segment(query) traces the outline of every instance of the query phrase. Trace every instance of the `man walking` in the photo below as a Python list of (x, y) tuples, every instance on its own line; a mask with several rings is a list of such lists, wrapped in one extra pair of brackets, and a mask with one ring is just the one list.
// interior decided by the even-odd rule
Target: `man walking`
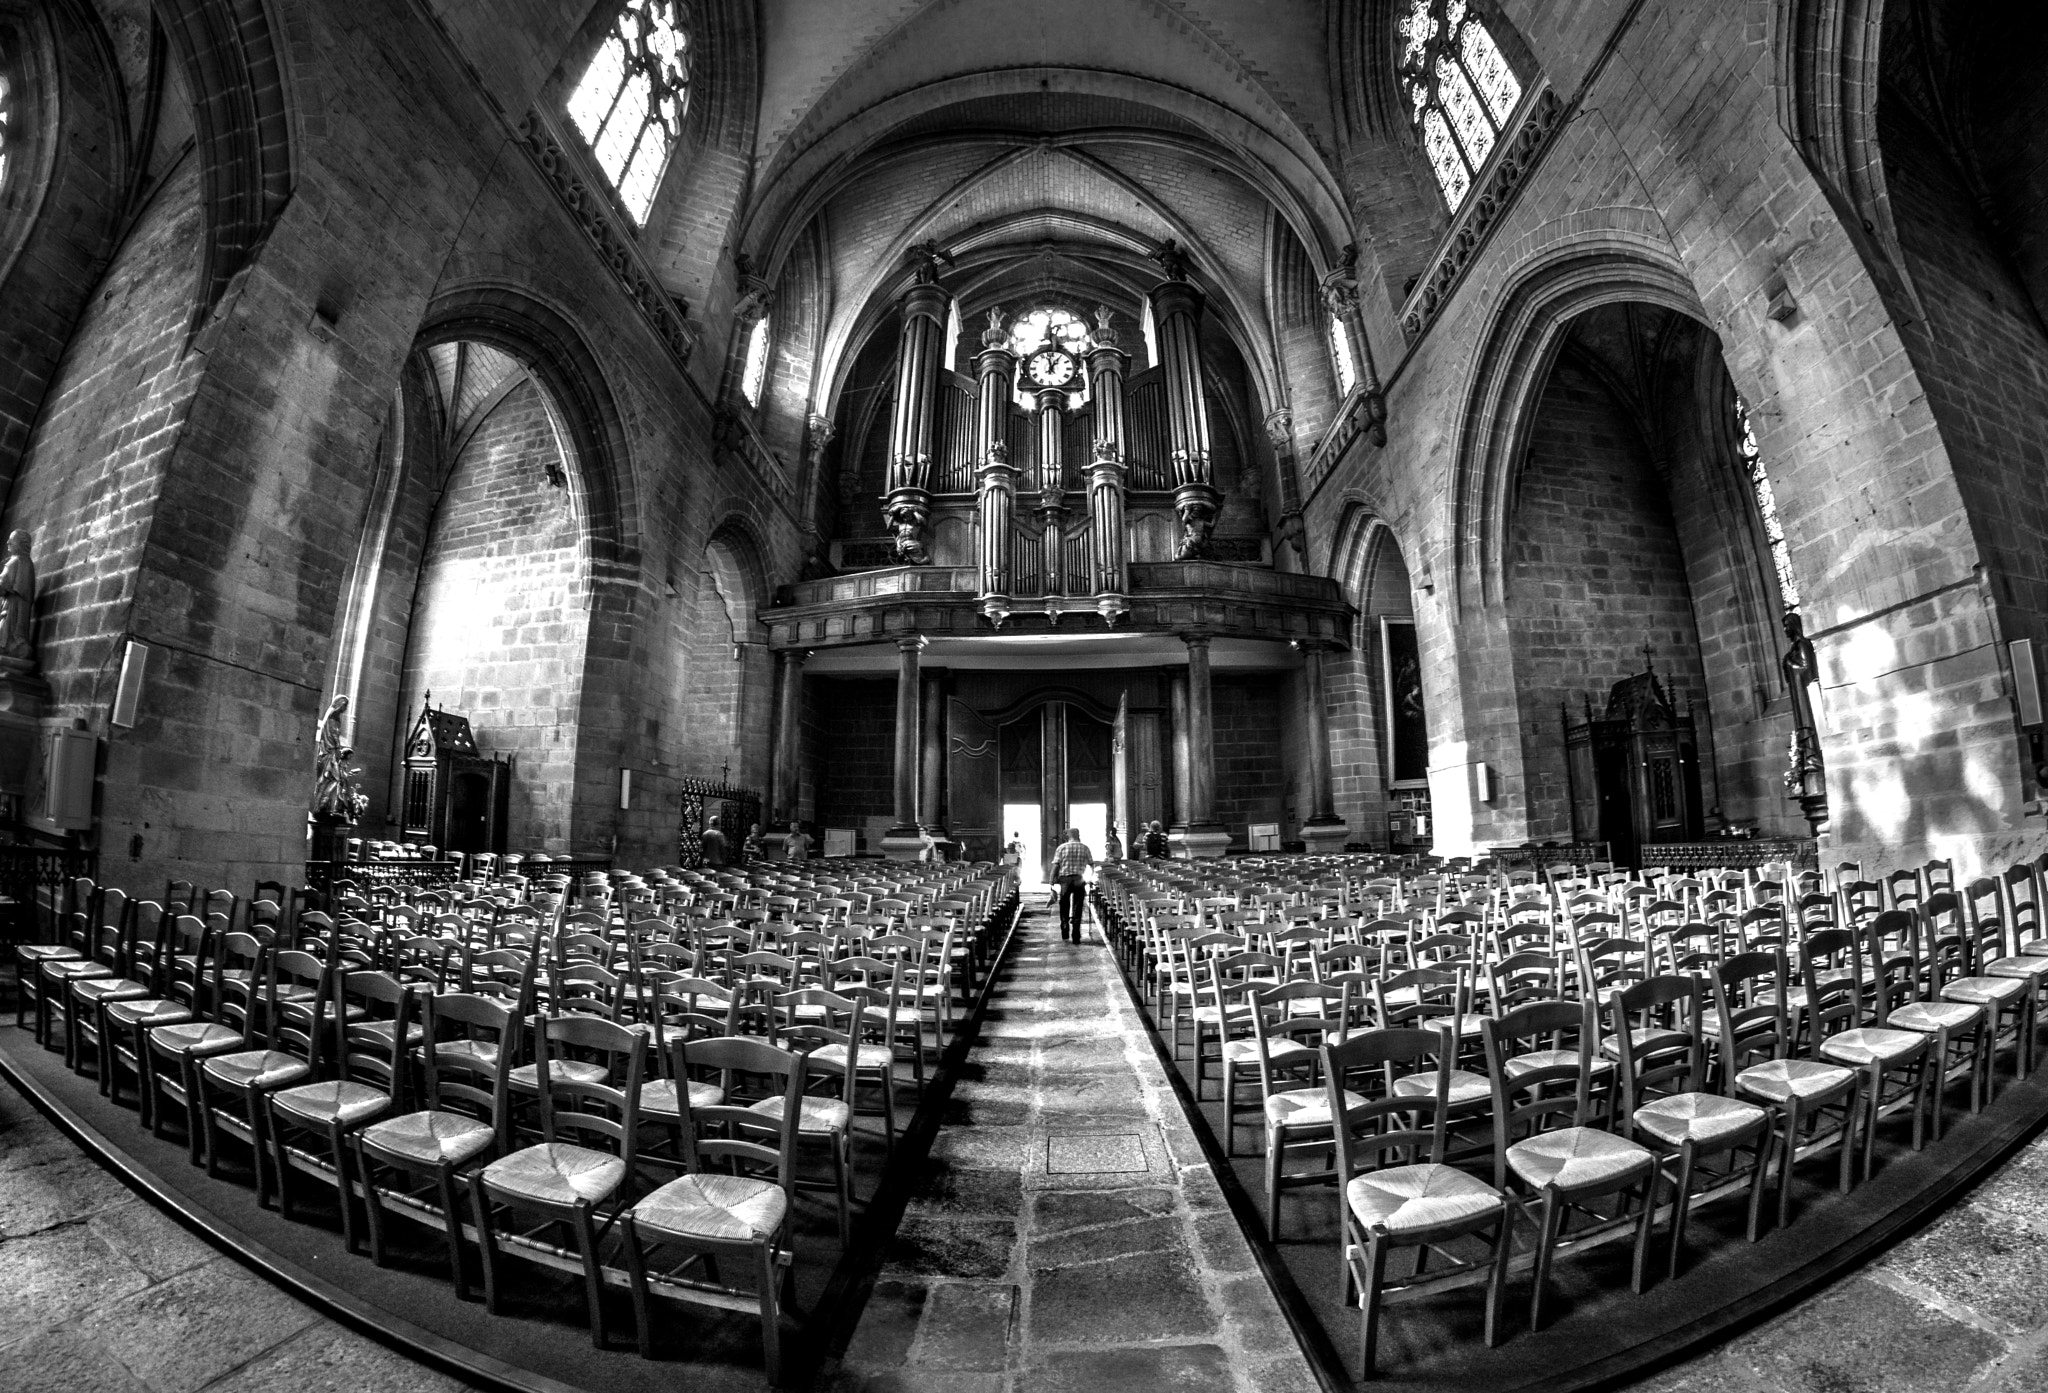
[(1171, 846), (1159, 820), (1151, 820), (1144, 834), (1142, 855), (1148, 859), (1169, 859), (1171, 855)]
[(1069, 828), (1065, 840), (1054, 852), (1051, 872), (1059, 907), (1060, 925), (1063, 941), (1081, 942), (1082, 927), (1086, 912), (1086, 874), (1094, 859), (1089, 849), (1082, 841), (1079, 828)]

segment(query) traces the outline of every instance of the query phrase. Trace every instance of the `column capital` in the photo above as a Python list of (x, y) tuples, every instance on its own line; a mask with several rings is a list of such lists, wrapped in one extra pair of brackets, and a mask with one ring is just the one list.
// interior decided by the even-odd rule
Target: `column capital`
[(799, 647), (781, 649), (777, 651), (778, 658), (785, 666), (793, 668), (801, 667), (813, 653), (811, 649)]
[(1213, 631), (1205, 627), (1193, 626), (1176, 630), (1175, 635), (1190, 649), (1200, 648), (1206, 650), (1215, 636)]
[(1339, 651), (1342, 646), (1335, 640), (1317, 637), (1303, 637), (1290, 640), (1291, 646), (1303, 654), (1327, 654)]
[(1276, 449), (1291, 448), (1294, 443), (1294, 422), (1291, 407), (1283, 406), (1267, 413), (1263, 422), (1269, 441)]
[(921, 634), (909, 634), (899, 636), (895, 641), (900, 651), (910, 655), (921, 651), (928, 645), (929, 641), (927, 637)]

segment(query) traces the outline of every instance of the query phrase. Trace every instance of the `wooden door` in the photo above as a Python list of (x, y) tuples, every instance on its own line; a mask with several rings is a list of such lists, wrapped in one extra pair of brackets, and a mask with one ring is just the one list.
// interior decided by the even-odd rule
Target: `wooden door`
[(1002, 848), (999, 742), (997, 728), (956, 698), (949, 698), (946, 706), (947, 784), (952, 836), (963, 844), (963, 855), (970, 860), (999, 860)]

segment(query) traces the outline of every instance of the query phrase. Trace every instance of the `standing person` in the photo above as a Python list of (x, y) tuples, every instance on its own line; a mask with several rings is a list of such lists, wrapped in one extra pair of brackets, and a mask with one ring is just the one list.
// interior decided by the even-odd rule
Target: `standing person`
[(751, 824), (742, 845), (741, 864), (751, 864), (762, 859), (763, 849), (761, 826), (758, 822)]
[(1160, 821), (1155, 819), (1149, 822), (1143, 838), (1142, 856), (1149, 859), (1169, 859), (1171, 855), (1170, 843)]
[(792, 821), (789, 826), (790, 830), (784, 845), (786, 859), (797, 862), (807, 861), (809, 857), (811, 840), (798, 822)]
[(721, 829), (719, 816), (714, 815), (708, 821), (701, 839), (702, 861), (707, 868), (721, 869), (727, 866), (730, 858), (727, 840)]
[(1001, 865), (1007, 869), (1014, 870), (1021, 867), (1024, 845), (1021, 835), (1013, 833), (1012, 838), (1005, 846), (1001, 858)]
[(1079, 828), (1069, 828), (1066, 839), (1055, 851), (1051, 870), (1059, 907), (1061, 935), (1064, 941), (1080, 943), (1086, 908), (1086, 873), (1094, 861), (1091, 851), (1082, 841)]

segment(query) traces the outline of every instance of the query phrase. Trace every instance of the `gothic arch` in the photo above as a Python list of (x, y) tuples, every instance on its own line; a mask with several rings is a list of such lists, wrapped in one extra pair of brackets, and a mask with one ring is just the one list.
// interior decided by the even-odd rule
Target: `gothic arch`
[(704, 549), (704, 567), (712, 575), (725, 602), (732, 623), (734, 643), (756, 641), (760, 615), (772, 598), (762, 548), (751, 524), (736, 514), (722, 519), (707, 538)]
[(1513, 480), (1526, 450), (1537, 405), (1570, 320), (1594, 307), (1629, 300), (1650, 302), (1705, 321), (1693, 284), (1674, 257), (1631, 236), (1597, 235), (1562, 243), (1536, 255), (1509, 277), (1482, 336), (1469, 373), (1454, 464), (1450, 531), (1455, 569), (1455, 597), (1460, 609), (1500, 603), (1505, 594), (1504, 571)]
[(582, 485), (593, 592), (638, 584), (641, 558), (635, 481), (623, 428), (599, 364), (578, 329), (556, 309), (520, 291), (500, 286), (463, 288), (437, 297), (429, 306), (416, 340), (417, 349), (468, 338), (519, 357), (560, 410), (565, 440)]

